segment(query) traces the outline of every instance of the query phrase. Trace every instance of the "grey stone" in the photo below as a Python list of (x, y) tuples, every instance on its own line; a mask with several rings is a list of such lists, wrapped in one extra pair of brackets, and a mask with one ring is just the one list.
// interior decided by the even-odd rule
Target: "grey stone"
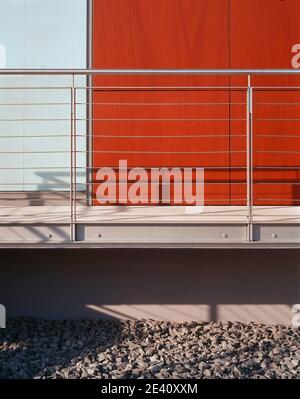
[(267, 378), (300, 378), (299, 366), (300, 362), (299, 331), (285, 326), (270, 326), (257, 323), (199, 323), (195, 322), (175, 323), (151, 320), (129, 321), (73, 320), (67, 321), (49, 321), (38, 319), (21, 318), (9, 319), (7, 329), (0, 331), (0, 378), (33, 378), (37, 379), (52, 378), (56, 379), (93, 378), (111, 379), (132, 378), (146, 379), (151, 378), (252, 378), (256, 379)]

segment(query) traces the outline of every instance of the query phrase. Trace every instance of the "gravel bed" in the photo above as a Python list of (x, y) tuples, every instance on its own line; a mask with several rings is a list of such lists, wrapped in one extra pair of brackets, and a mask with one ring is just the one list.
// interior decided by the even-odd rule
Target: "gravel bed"
[(127, 321), (109, 321), (89, 320), (67, 321), (49, 321), (37, 319), (20, 318), (8, 320), (7, 329), (0, 329), (0, 378), (160, 378), (296, 378), (300, 378), (300, 332), (289, 327), (280, 325), (266, 325), (254, 323), (199, 323), (195, 322), (175, 323), (149, 320)]

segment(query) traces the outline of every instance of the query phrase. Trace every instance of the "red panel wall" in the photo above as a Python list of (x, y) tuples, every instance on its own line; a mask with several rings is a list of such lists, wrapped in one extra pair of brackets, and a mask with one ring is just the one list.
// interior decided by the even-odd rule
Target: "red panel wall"
[[(102, 91), (94, 91), (94, 102), (110, 102), (116, 105), (94, 105), (94, 114), (97, 118), (108, 119), (94, 121), (94, 149), (106, 152), (94, 153), (94, 166), (116, 166), (119, 159), (127, 159), (130, 167), (135, 166), (153, 167), (158, 166), (190, 166), (225, 167), (220, 171), (207, 169), (206, 180), (210, 182), (206, 188), (206, 199), (226, 202), (229, 197), (228, 173), (229, 157), (229, 125), (227, 119), (229, 114), (228, 99), (228, 91), (219, 91), (214, 94), (197, 90), (171, 90), (162, 88), (154, 90)], [(228, 0), (101, 0), (94, 3), (94, 66), (100, 68), (228, 68), (229, 62)], [(115, 77), (94, 79), (96, 85), (143, 86), (173, 86), (228, 85), (228, 78), (224, 77), (201, 78), (193, 77)], [(217, 107), (198, 104), (216, 101), (224, 104)], [(226, 152), (212, 157), (213, 150)], [(220, 119), (213, 123), (205, 119)], [(106, 133), (110, 137), (101, 137), (102, 132)]]
[[(299, 177), (300, 155), (296, 152), (300, 150), (300, 91), (286, 90), (262, 91), (254, 91), (253, 123), (254, 145), (254, 178), (256, 182), (254, 186), (254, 197), (256, 205), (300, 204)], [(300, 0), (230, 0), (230, 68), (291, 68), (291, 62), (293, 55), (291, 51), (293, 45), (300, 42)], [(268, 77), (264, 76), (255, 76), (251, 78), (253, 86), (283, 86), (300, 85), (300, 79), (295, 77), (287, 76)], [(241, 78), (233, 78), (231, 84), (246, 83), (246, 80)]]
[[(205, 198), (207, 204), (245, 204), (246, 192), (245, 177), (245, 149), (246, 117), (245, 92), (239, 90), (229, 93), (226, 89), (213, 92), (186, 88), (207, 85), (235, 86), (241, 84), (246, 85), (245, 78), (211, 77), (123, 77), (96, 77), (93, 84), (100, 88), (94, 90), (93, 167), (108, 166), (117, 167), (119, 159), (127, 159), (129, 167), (136, 166), (196, 166), (205, 167)], [(93, 62), (94, 68), (289, 68), (291, 64), (291, 46), (300, 41), (300, 25), (299, 0), (96, 0), (94, 4)], [(261, 132), (267, 134), (282, 133), (286, 135), (297, 130), (299, 122), (258, 120), (263, 118), (272, 119), (278, 115), (279, 106), (257, 104), (281, 101), (282, 92), (257, 92), (254, 97), (256, 118), (254, 124), (255, 166), (267, 166), (273, 163), (283, 166), (300, 166), (299, 157), (295, 155), (274, 153), (261, 151), (279, 151), (283, 146), (286, 151), (295, 148), (298, 139), (259, 136)], [(256, 201), (264, 205), (268, 197), (282, 198), (291, 204), (298, 194), (293, 183), (298, 171), (281, 169), (276, 172), (256, 169), (255, 176), (257, 183), (254, 190)], [(255, 78), (252, 83), (257, 85), (294, 83), (294, 78)], [(288, 118), (297, 115), (297, 106), (280, 107), (280, 118)], [(284, 92), (284, 101), (297, 101), (298, 93)], [(265, 184), (276, 177), (282, 183), (275, 185)], [(111, 89), (111, 86), (132, 87), (127, 90)], [(171, 86), (185, 87), (180, 90), (167, 89)], [(137, 86), (152, 87), (148, 89), (136, 89)], [(234, 170), (228, 167), (241, 167)], [(220, 104), (211, 106), (212, 102)]]

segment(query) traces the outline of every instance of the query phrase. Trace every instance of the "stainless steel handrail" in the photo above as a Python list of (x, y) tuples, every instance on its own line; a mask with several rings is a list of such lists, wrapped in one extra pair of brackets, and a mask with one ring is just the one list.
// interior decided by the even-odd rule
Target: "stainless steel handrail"
[[(253, 151), (253, 122), (258, 121), (288, 121), (299, 122), (300, 118), (253, 118), (253, 105), (300, 105), (300, 102), (279, 102), (275, 103), (261, 102), (253, 103), (253, 89), (270, 90), (282, 89), (299, 90), (300, 87), (290, 86), (252, 86), (251, 77), (258, 75), (287, 75), (300, 76), (300, 70), (292, 69), (0, 69), (0, 76), (19, 75), (45, 75), (68, 76), (72, 77), (72, 82), (66, 86), (58, 87), (51, 86), (21, 87), (1, 87), (0, 89), (33, 90), (51, 90), (61, 89), (70, 90), (70, 102), (64, 102), (0, 103), (0, 107), (4, 106), (16, 106), (65, 105), (70, 106), (70, 117), (64, 118), (0, 118), (0, 122), (6, 122), (13, 121), (17, 122), (70, 121), (70, 134), (19, 135), (1, 135), (0, 139), (22, 137), (26, 138), (61, 137), (70, 137), (70, 149), (29, 151), (6, 151), (1, 149), (0, 154), (43, 154), (47, 153), (64, 154), (70, 154), (70, 165), (61, 167), (25, 166), (0, 167), (0, 170), (69, 169), (70, 179), (65, 184), (56, 181), (40, 184), (44, 187), (52, 187), (56, 189), (60, 185), (70, 187), (70, 212), (71, 240), (76, 242), (76, 221), (77, 187), (85, 187), (87, 192), (94, 193), (92, 187), (99, 183), (89, 180), (83, 183), (78, 183), (76, 175), (79, 170), (84, 171), (91, 176), (98, 167), (90, 164), (83, 166), (77, 164), (76, 157), (86, 153), (88, 157), (97, 154), (174, 154), (245, 154), (244, 163), (240, 166), (205, 166), (209, 170), (225, 169), (229, 171), (240, 170), (246, 171), (245, 181), (229, 181), (228, 185), (246, 185), (247, 193), (238, 195), (235, 201), (244, 201), (248, 210), (248, 241), (252, 241), (253, 233), (253, 184), (260, 184), (273, 185), (279, 182), (254, 182)], [(242, 137), (246, 139), (243, 150), (236, 150), (230, 147), (223, 149), (203, 151), (190, 150), (186, 151), (175, 150), (165, 151), (158, 149), (145, 151), (120, 149), (121, 150), (101, 149), (93, 149), (89, 147), (84, 151), (76, 147), (77, 141), (80, 137), (93, 138), (109, 137), (122, 138), (183, 138), (212, 137), (216, 138), (229, 137), (229, 134), (197, 134), (188, 136), (171, 134), (167, 135), (115, 135), (93, 133), (88, 129), (85, 135), (79, 131), (77, 124), (86, 121), (88, 126), (92, 126), (92, 121), (111, 121), (115, 122), (132, 121), (142, 122), (157, 121), (189, 121), (193, 122), (234, 121), (245, 122), (245, 130), (243, 134), (230, 133), (230, 137)], [(92, 107), (96, 105), (127, 105), (142, 106), (197, 105), (220, 105), (224, 106), (239, 105), (245, 108), (246, 117), (241, 118), (142, 118), (93, 118), (89, 112), (85, 117), (76, 116), (76, 112), (80, 106)], [(88, 92), (99, 89), (104, 92), (111, 89), (123, 91), (134, 89), (141, 90), (149, 90), (157, 88), (164, 90), (216, 90), (239, 90), (243, 92), (246, 100), (232, 102), (184, 103), (160, 102), (131, 102), (127, 103), (117, 102), (98, 102), (89, 95), (86, 101), (76, 101), (76, 93), (81, 90)], [(178, 76), (241, 75), (248, 79), (248, 85), (238, 86), (114, 86), (93, 86), (91, 82), (85, 86), (75, 85), (75, 76), (115, 76), (159, 76), (174, 75)], [(300, 154), (298, 150), (272, 150), (265, 149), (254, 151), (258, 153), (281, 154)], [(300, 166), (262, 166), (257, 165), (254, 169), (300, 169)], [(300, 137), (300, 135), (268, 134), (256, 134), (256, 137)], [(228, 198), (214, 199), (210, 198), (206, 201), (215, 203), (232, 200), (230, 196)], [(219, 182), (207, 182), (208, 185), (228, 184), (223, 181)], [(0, 183), (0, 186), (14, 186), (18, 183)], [(24, 187), (36, 184), (28, 182), (23, 182)], [(269, 201), (281, 201), (274, 198), (270, 194)], [(32, 201), (39, 201), (39, 198), (32, 197)], [(261, 202), (269, 199), (258, 197)], [(295, 203), (300, 199), (294, 199)]]
[(283, 74), (292, 75), (296, 75), (300, 74), (300, 69), (45, 69), (36, 69), (0, 68), (0, 75), (246, 75), (279, 75)]

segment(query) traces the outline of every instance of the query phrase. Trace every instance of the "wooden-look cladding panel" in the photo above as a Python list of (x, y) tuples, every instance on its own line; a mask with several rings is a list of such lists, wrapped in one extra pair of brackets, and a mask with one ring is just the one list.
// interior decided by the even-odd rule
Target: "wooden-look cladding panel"
[(216, 68), (227, 67), (229, 58), (228, 45), (228, 0), (96, 0), (94, 4), (94, 66), (105, 68)]
[[(259, 205), (300, 205), (299, 173), (297, 169), (300, 165), (300, 91), (290, 90), (275, 90), (255, 91), (253, 98), (253, 114), (254, 172), (254, 204)], [(290, 68), (293, 55), (292, 50), (293, 45), (300, 42), (300, 0), (231, 0), (230, 11), (230, 68), (251, 68), (255, 69), (268, 68)], [(252, 76), (251, 81), (253, 86), (300, 86), (300, 78), (293, 76)], [(231, 78), (231, 84), (246, 84), (246, 78)]]
[[(227, 203), (230, 196), (229, 183), (229, 120), (230, 111), (228, 90), (212, 92), (194, 89), (170, 90), (166, 89), (146, 90), (94, 91), (94, 139), (94, 166), (117, 166), (119, 159), (126, 159), (129, 166), (160, 167), (164, 166), (195, 167), (224, 167), (222, 171), (210, 170), (205, 180), (210, 180), (206, 190), (206, 199)], [(228, 68), (229, 64), (228, 0), (102, 0), (94, 2), (94, 67), (107, 68)], [(189, 76), (123, 77), (114, 77), (95, 77), (94, 84), (98, 86), (179, 86), (183, 87), (200, 86), (229, 86), (228, 77), (193, 77)], [(104, 132), (107, 137), (100, 137)]]
[[(103, 76), (94, 78), (94, 85), (100, 88), (93, 91), (93, 166), (117, 166), (120, 159), (127, 159), (129, 167), (140, 166), (150, 167), (157, 166), (193, 166), (206, 167), (205, 198), (209, 204), (246, 204), (246, 95), (245, 90), (229, 91), (225, 89), (213, 91), (185, 88), (200, 86), (248, 86), (246, 77), (198, 76)], [(291, 47), (300, 40), (300, 0), (98, 0), (94, 2), (93, 65), (97, 68), (291, 68)], [(254, 96), (254, 186), (255, 204), (279, 204), (281, 199), (283, 204), (295, 204), (300, 199), (297, 182), (299, 178), (296, 166), (300, 166), (300, 139), (288, 136), (300, 134), (300, 121), (296, 120), (300, 114), (300, 105), (289, 103), (300, 102), (300, 92), (282, 91), (255, 91)], [(295, 77), (260, 77), (252, 77), (253, 86), (300, 84)], [(111, 85), (132, 87), (126, 90), (110, 89)], [(170, 86), (181, 86), (181, 90), (169, 89)], [(152, 87), (140, 90), (137, 86)]]

